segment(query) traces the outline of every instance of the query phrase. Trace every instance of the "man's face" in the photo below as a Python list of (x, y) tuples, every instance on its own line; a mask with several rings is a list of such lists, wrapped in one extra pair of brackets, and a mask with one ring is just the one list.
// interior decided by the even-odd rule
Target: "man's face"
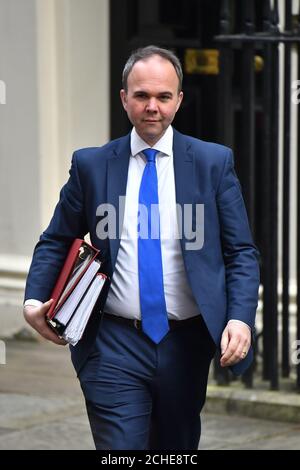
[(123, 106), (127, 113), (130, 121), (135, 127), (137, 132), (141, 138), (152, 147), (161, 137), (167, 128), (172, 122), (177, 111), (181, 103), (183, 96), (182, 92), (178, 93), (178, 89), (179, 81), (173, 65), (168, 60), (156, 55), (147, 59), (136, 62), (131, 71), (128, 77), (128, 88), (127, 93), (122, 89), (120, 93)]

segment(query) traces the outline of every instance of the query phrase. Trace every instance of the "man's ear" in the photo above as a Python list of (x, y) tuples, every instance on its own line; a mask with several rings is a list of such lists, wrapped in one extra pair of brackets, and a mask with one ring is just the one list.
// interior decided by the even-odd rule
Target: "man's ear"
[(127, 95), (125, 90), (123, 89), (121, 89), (120, 92), (120, 96), (122, 103), (122, 104), (124, 108), (126, 112), (127, 110)]
[(182, 102), (183, 98), (183, 92), (181, 91), (178, 95), (178, 104), (177, 102), (176, 112), (177, 112)]

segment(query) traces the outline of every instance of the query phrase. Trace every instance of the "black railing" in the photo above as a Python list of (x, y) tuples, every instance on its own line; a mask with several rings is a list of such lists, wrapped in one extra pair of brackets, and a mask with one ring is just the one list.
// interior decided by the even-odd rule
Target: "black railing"
[[(300, 391), (300, 365), (293, 364), (291, 369), (291, 327), (289, 287), (291, 283), (290, 274), (290, 244), (291, 120), (292, 80), (292, 48), (295, 47), (300, 58), (300, 7), (295, 23), (292, 13), (292, 0), (283, 0), (285, 21), (283, 31), (279, 27), (278, 0), (257, 2), (253, 0), (233, 1), (225, 0), (221, 2), (220, 19), (220, 34), (214, 38), (218, 45), (220, 57), (219, 88), (219, 141), (234, 148), (250, 222), (254, 236), (261, 253), (261, 276), (263, 315), (256, 348), (256, 360), (251, 370), (246, 373), (243, 379), (248, 388), (252, 385), (253, 370), (261, 364), (262, 378), (270, 382), (270, 388), (274, 390), (279, 389), (280, 379), (280, 366), (282, 377), (291, 377), (291, 370), (297, 373), (296, 386)], [(230, 376), (218, 367), (216, 360), (215, 367), (215, 377), (219, 383), (230, 382)], [(300, 340), (300, 286), (297, 298), (296, 330), (295, 335)], [(284, 79), (282, 99), (283, 105), (279, 120), (280, 74), (282, 69)], [(300, 113), (298, 104), (298, 137), (294, 137), (298, 145), (298, 161), (300, 162)], [(297, 251), (297, 287), (300, 285), (300, 246)], [(279, 298), (278, 289), (279, 277), (282, 281), (281, 316), (278, 307)], [(279, 170), (280, 146), (282, 142), (283, 157), (282, 176)], [(239, 33), (232, 33), (237, 27), (232, 17), (240, 17)], [(278, 240), (282, 240), (281, 253), (281, 270), (279, 273), (279, 257)], [(282, 225), (278, 226), (279, 202), (282, 207)], [(300, 201), (300, 164), (298, 165), (298, 201)], [(279, 55), (279, 44), (283, 45), (283, 55)], [(298, 219), (300, 222), (300, 203), (298, 203)], [(297, 241), (300, 239), (300, 231), (298, 223)], [(298, 77), (300, 77), (300, 59), (298, 63)]]

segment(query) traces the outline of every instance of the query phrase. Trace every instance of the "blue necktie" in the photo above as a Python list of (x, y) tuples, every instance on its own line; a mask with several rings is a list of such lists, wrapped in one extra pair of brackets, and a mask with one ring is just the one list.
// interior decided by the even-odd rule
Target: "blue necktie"
[(138, 263), (139, 279), (140, 301), (142, 324), (142, 329), (146, 335), (150, 337), (156, 344), (168, 333), (169, 329), (163, 283), (163, 275), (160, 236), (158, 197), (158, 183), (155, 159), (158, 151), (150, 148), (143, 151), (147, 159), (147, 163), (144, 170), (139, 192), (139, 219), (138, 242)]

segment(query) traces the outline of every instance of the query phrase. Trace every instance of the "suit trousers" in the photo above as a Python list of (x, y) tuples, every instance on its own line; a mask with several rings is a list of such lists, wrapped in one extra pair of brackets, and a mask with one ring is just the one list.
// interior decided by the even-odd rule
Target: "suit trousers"
[(201, 316), (197, 317), (194, 322), (183, 322), (181, 326), (171, 330), (158, 345), (154, 343), (141, 331), (129, 325), (117, 322), (104, 313), (97, 338), (87, 360), (79, 374), (79, 379), (85, 398), (88, 415), (96, 449), (106, 450), (194, 450), (198, 448), (201, 430), (200, 413), (205, 401), (209, 366), (215, 352), (215, 345)]

